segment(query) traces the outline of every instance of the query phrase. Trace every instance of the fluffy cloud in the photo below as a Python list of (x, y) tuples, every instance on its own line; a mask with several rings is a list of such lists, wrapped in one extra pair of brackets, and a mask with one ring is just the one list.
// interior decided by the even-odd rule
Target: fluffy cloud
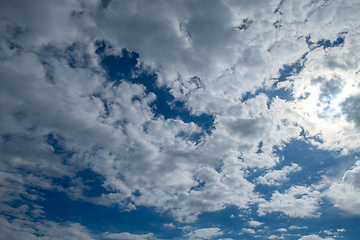
[(300, 238), (298, 239), (301, 240), (334, 240), (334, 239), (329, 237), (325, 238), (321, 238), (320, 236), (316, 235), (306, 235), (308, 236), (303, 236)]
[[(1, 200), (9, 202), (19, 199), (21, 195), (33, 200), (39, 198), (38, 194), (26, 192), (29, 182), (38, 188), (63, 191), (75, 198), (105, 205), (118, 204), (121, 209), (131, 210), (139, 206), (149, 206), (172, 213), (180, 221), (194, 221), (199, 213), (210, 211), (217, 211), (231, 205), (240, 208), (248, 208), (250, 203), (261, 202), (258, 211), (260, 215), (272, 212), (281, 212), (292, 217), (316, 217), (321, 194), (310, 187), (293, 186), (283, 193), (274, 192), (270, 201), (264, 201), (254, 190), (256, 185), (246, 179), (246, 169), (271, 169), (281, 160), (274, 153), (274, 147), (281, 148), (292, 139), (299, 139), (302, 131), (307, 138), (318, 136), (322, 140), (311, 142), (322, 149), (353, 150), (359, 147), (358, 87), (359, 45), (357, 28), (358, 8), (353, 1), (280, 1), (227, 1), (209, 3), (205, 1), (192, 2), (142, 1), (110, 1), (106, 7), (105, 1), (67, 1), (59, 3), (40, 1), (35, 5), (26, 1), (8, 1), (1, 7), (0, 68), (0, 100)], [(357, 166), (345, 174), (342, 183), (333, 183), (327, 194), (340, 208), (354, 212), (358, 205)], [(215, 120), (210, 132), (205, 131), (201, 125), (183, 118), (157, 115), (161, 107), (154, 104), (161, 98), (152, 89), (161, 89), (175, 100), (164, 100), (164, 105), (176, 110), (176, 100), (183, 103), (182, 111), (193, 117), (210, 116)], [(90, 169), (104, 178), (102, 185), (109, 193), (98, 199), (89, 199), (82, 193), (86, 187), (76, 176), (77, 171)], [(127, 74), (116, 75), (113, 80), (103, 61), (105, 57), (124, 58), (131, 56), (130, 51), (140, 54)], [(269, 170), (255, 184), (278, 185), (292, 172), (301, 170), (296, 163), (278, 170)], [(41, 208), (30, 204), (14, 209), (2, 203), (3, 213), (18, 217), (23, 216), (30, 208), (34, 216), (42, 215)], [(189, 233), (190, 238), (208, 238), (223, 234), (218, 227)], [(66, 231), (84, 239), (90, 238), (81, 226), (68, 224)], [(153, 238), (153, 235), (132, 235), (128, 233), (109, 234), (107, 238)], [(71, 188), (65, 189), (48, 179), (66, 177), (71, 178)], [(289, 91), (294, 100), (272, 96), (272, 90)], [(154, 75), (153, 83), (147, 85), (138, 79), (143, 74)], [(294, 65), (299, 66), (286, 76), (283, 69)], [(42, 222), (51, 229), (66, 229), (62, 226)], [(99, 53), (100, 43), (106, 44), (103, 53)], [(255, 227), (260, 223), (252, 220), (249, 225)], [(31, 239), (33, 232), (22, 231)]]
[(213, 228), (204, 228), (195, 230), (187, 234), (187, 237), (190, 239), (211, 239), (211, 238), (223, 235), (223, 233), (219, 228), (215, 227)]
[(360, 187), (359, 183), (360, 175), (360, 161), (357, 161), (354, 166), (350, 170), (346, 171), (341, 181), (342, 182), (334, 182), (330, 187), (324, 194), (335, 204), (335, 206), (351, 214), (360, 214), (359, 208), (360, 204), (359, 200), (360, 194)]
[(262, 225), (264, 223), (257, 221), (252, 220), (248, 222), (251, 227), (258, 227)]
[(269, 239), (286, 239), (282, 236), (272, 235), (267, 238)]
[(251, 234), (255, 234), (255, 230), (250, 228), (243, 228), (242, 231), (243, 232)]
[(299, 165), (295, 163), (292, 163), (292, 165), (283, 167), (281, 170), (274, 170), (270, 171), (263, 176), (260, 176), (258, 179), (258, 183), (266, 185), (280, 185), (280, 181), (288, 180), (287, 175), (289, 173), (294, 172), (302, 170), (301, 169)]
[(3, 239), (16, 240), (34, 239), (38, 239), (40, 235), (43, 240), (52, 239), (64, 239), (87, 240), (93, 240), (96, 238), (93, 238), (87, 229), (79, 224), (74, 223), (60, 224), (48, 221), (42, 221), (36, 222), (28, 220), (21, 219), (17, 219), (9, 220), (2, 216), (0, 216), (1, 227), (0, 236)]
[(302, 218), (307, 217), (317, 217), (318, 215), (317, 210), (319, 206), (321, 200), (321, 196), (320, 192), (315, 190), (310, 187), (298, 186), (293, 186), (282, 194), (277, 191), (273, 194), (270, 200), (259, 204), (258, 211), (259, 215), (265, 215), (266, 213), (277, 212), (281, 212), (291, 217), (298, 217)]
[(344, 35), (346, 42), (340, 47), (335, 47), (329, 50), (322, 48), (317, 48), (309, 52), (306, 58), (311, 61), (304, 65), (304, 69), (295, 77), (292, 86), (293, 92), (296, 99), (293, 103), (293, 110), (297, 117), (297, 121), (304, 129), (307, 136), (316, 136), (321, 139), (321, 143), (314, 141), (312, 143), (322, 148), (333, 150), (335, 149), (340, 150), (345, 154), (350, 150), (354, 150), (358, 149), (358, 145), (359, 133), (357, 129), (357, 120), (356, 109), (359, 89), (357, 84), (359, 76), (357, 72), (359, 61), (353, 54), (359, 51), (359, 43), (354, 40), (358, 37), (352, 33)]

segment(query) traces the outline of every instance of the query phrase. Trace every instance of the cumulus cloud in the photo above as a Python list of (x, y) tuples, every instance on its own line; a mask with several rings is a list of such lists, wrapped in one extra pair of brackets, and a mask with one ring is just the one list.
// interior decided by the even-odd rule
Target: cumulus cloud
[(44, 239), (64, 239), (87, 240), (91, 240), (95, 239), (89, 232), (86, 228), (76, 223), (71, 223), (59, 224), (54, 222), (46, 221), (41, 221), (37, 222), (24, 219), (15, 219), (11, 220), (7, 219), (3, 216), (0, 216), (1, 227), (0, 236), (3, 239), (15, 240), (16, 239), (20, 240), (31, 239), (36, 239), (40, 236)]
[[(232, 205), (243, 210), (253, 203), (259, 203), (258, 215), (281, 212), (291, 217), (316, 217), (321, 194), (310, 187), (293, 186), (284, 192), (274, 192), (268, 202), (255, 191), (255, 184), (247, 179), (246, 171), (250, 169), (270, 169), (280, 162), (273, 148), (283, 148), (290, 140), (304, 138), (323, 149), (350, 151), (359, 148), (358, 116), (359, 90), (355, 85), (359, 79), (358, 7), (351, 1), (262, 1), (222, 1), (209, 4), (204, 1), (169, 2), (165, 1), (80, 1), (48, 2), (8, 1), (2, 4), (0, 26), (0, 106), (1, 196), (3, 213), (20, 219), (30, 211), (32, 217), (43, 216), (42, 206), (30, 203), (15, 208), (5, 204), (25, 197), (30, 202), (42, 197), (38, 193), (28, 191), (29, 184), (37, 188), (62, 191), (74, 198), (104, 205), (118, 204), (121, 210), (134, 210), (139, 206), (154, 207), (158, 210), (170, 212), (178, 221), (195, 221), (198, 215), (204, 212), (215, 212)], [(358, 164), (344, 175), (342, 182), (333, 184), (325, 194), (339, 207), (347, 211), (358, 213)], [(102, 177), (101, 186), (108, 192), (97, 199), (84, 196), (84, 191), (89, 188), (76, 173), (88, 169)], [(69, 238), (92, 239), (86, 229), (80, 225), (70, 223), (65, 226), (44, 221), (38, 223), (48, 227), (41, 233), (51, 235), (63, 228)], [(294, 163), (279, 170), (269, 170), (254, 182), (258, 184), (279, 186), (291, 173), (302, 169)], [(197, 229), (187, 237), (206, 239), (224, 234), (219, 228)], [(117, 239), (155, 239), (153, 234), (136, 235), (125, 233), (106, 233), (103, 237)], [(35, 234), (20, 221), (10, 222), (3, 218), (4, 225), (14, 225), (23, 238), (32, 239)], [(114, 68), (122, 73), (113, 74), (105, 60), (108, 56), (130, 66)], [(70, 178), (70, 187), (64, 187), (52, 182), (53, 178)], [(212, 120), (209, 129), (194, 119), (205, 116)], [(274, 97), (272, 91), (287, 92), (290, 98)], [(162, 108), (178, 112), (169, 117)], [(249, 221), (250, 227), (259, 227), (261, 222)], [(159, 104), (162, 93), (168, 97)], [(11, 226), (3, 234), (11, 235)], [(311, 141), (317, 135), (322, 141)], [(252, 228), (244, 232), (256, 233)]]
[(174, 228), (176, 227), (172, 224), (174, 223), (167, 223), (169, 224), (164, 224), (164, 227), (170, 228)]
[(353, 53), (357, 52), (359, 48), (355, 40), (356, 36), (351, 33), (346, 35), (347, 43), (340, 47), (335, 47), (329, 51), (320, 48), (316, 48), (307, 55), (308, 60), (312, 59), (315, 62), (309, 62), (305, 65), (303, 70), (295, 77), (292, 87), (295, 99), (293, 107), (294, 112), (297, 116), (297, 122), (304, 127), (306, 136), (317, 136), (321, 139), (321, 143), (314, 141), (311, 142), (321, 148), (343, 150), (344, 155), (350, 150), (354, 150), (358, 149), (358, 135), (356, 119), (356, 111), (352, 110), (356, 108), (358, 92), (357, 84), (359, 76), (357, 73), (358, 59), (353, 57)]
[(255, 230), (250, 228), (243, 228), (242, 231), (243, 232), (251, 234), (255, 234)]
[(288, 228), (291, 230), (295, 230), (304, 229), (308, 229), (308, 227), (306, 226), (295, 226), (293, 225)]
[(350, 170), (346, 171), (341, 181), (339, 182), (335, 182), (326, 190), (325, 194), (335, 205), (337, 207), (351, 214), (356, 214), (356, 215), (360, 214), (359, 208), (360, 204), (359, 200), (360, 194), (360, 187), (359, 183), (360, 175), (360, 161), (357, 161), (353, 167)]
[(285, 239), (283, 236), (271, 235), (267, 238), (270, 239)]
[(288, 174), (292, 172), (300, 171), (302, 169), (301, 168), (298, 164), (294, 163), (291, 164), (293, 165), (284, 167), (280, 170), (274, 170), (267, 172), (264, 176), (260, 176), (258, 179), (258, 183), (260, 184), (269, 185), (280, 185), (280, 181), (288, 180), (287, 175)]
[(319, 237), (321, 236), (315, 235), (306, 235), (308, 236), (303, 236), (300, 238), (298, 239), (301, 240), (334, 240), (334, 239), (329, 237), (323, 238)]
[(248, 222), (251, 227), (258, 227), (262, 225), (264, 223), (257, 221), (252, 220)]
[(298, 217), (302, 218), (309, 217), (318, 217), (318, 214), (317, 210), (321, 201), (321, 196), (320, 192), (315, 190), (310, 187), (298, 186), (293, 186), (287, 190), (283, 193), (276, 191), (271, 197), (270, 201), (263, 202), (259, 204), (258, 211), (259, 215), (264, 215), (268, 213), (275, 212), (281, 212), (291, 217)]
[(223, 233), (220, 228), (215, 227), (213, 228), (204, 228), (195, 230), (187, 234), (187, 237), (190, 239), (211, 239), (211, 238), (223, 235)]
[(347, 120), (351, 122), (354, 122), (357, 128), (359, 128), (360, 126), (360, 117), (359, 113), (360, 107), (360, 96), (358, 95), (354, 96), (352, 96), (346, 99), (342, 104), (343, 110), (342, 110), (345, 115), (346, 113)]

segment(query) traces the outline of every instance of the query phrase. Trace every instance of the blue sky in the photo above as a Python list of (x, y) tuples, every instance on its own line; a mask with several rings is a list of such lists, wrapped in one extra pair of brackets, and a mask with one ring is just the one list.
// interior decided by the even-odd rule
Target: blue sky
[(0, 99), (0, 239), (64, 239), (87, 240), (123, 239), (134, 240), (181, 239), (250, 239), (331, 240), (360, 238), (360, 113), (360, 77), (359, 4), (354, 0), (312, 1), (277, 0), (273, 1), (97, 1), (20, 1), (0, 1)]

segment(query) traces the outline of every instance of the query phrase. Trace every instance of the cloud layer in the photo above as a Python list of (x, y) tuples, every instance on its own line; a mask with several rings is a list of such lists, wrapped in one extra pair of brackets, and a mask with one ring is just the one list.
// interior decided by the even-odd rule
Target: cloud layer
[[(45, 200), (41, 191), (61, 192), (74, 201), (83, 201), (102, 206), (117, 206), (122, 211), (133, 211), (140, 207), (153, 208), (160, 213), (167, 213), (179, 223), (194, 223), (202, 213), (218, 212), (232, 206), (241, 211), (250, 211), (260, 217), (278, 213), (291, 218), (319, 218), (323, 199), (330, 199), (335, 207), (359, 216), (359, 162), (353, 159), (340, 167), (343, 176), (333, 176), (327, 170), (326, 160), (315, 181), (309, 183), (292, 177), (304, 173), (306, 163), (283, 158), (278, 153), (292, 141), (304, 141), (323, 151), (334, 151), (343, 156), (355, 156), (360, 147), (359, 82), (359, 5), (354, 1), (217, 1), (210, 4), (206, 1), (93, 1), (36, 2), (10, 1), (1, 3), (0, 38), (0, 170), (0, 185), (2, 239), (31, 239), (41, 236), (50, 239), (61, 233), (65, 238), (80, 239), (157, 239), (154, 233), (107, 232), (97, 235), (78, 223), (71, 222), (59, 223), (45, 219), (46, 214), (41, 204)], [(227, 235), (219, 225), (183, 231), (183, 236), (192, 239), (209, 239)], [(254, 228), (266, 226), (263, 222), (247, 219), (246, 224)], [(244, 228), (239, 234), (264, 234), (259, 230)], [(325, 239), (315, 235), (307, 235), (299, 239)], [(305, 230), (293, 225), (293, 230)]]

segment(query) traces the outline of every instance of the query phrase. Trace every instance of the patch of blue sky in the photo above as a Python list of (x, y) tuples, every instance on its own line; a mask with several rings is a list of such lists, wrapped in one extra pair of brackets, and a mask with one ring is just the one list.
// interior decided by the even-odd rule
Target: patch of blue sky
[[(196, 228), (218, 227), (225, 233), (220, 237), (227, 237), (235, 239), (269, 239), (270, 234), (280, 236), (287, 233), (285, 239), (300, 239), (296, 234), (306, 235), (317, 234), (324, 238), (330, 236), (323, 230), (329, 230), (342, 236), (346, 239), (358, 239), (360, 232), (356, 229), (360, 222), (360, 218), (344, 214), (341, 210), (334, 209), (332, 204), (325, 199), (322, 202), (319, 210), (322, 214), (318, 217), (310, 218), (290, 217), (278, 212), (273, 212), (259, 217), (257, 210), (257, 204), (250, 205), (248, 209), (239, 209), (234, 206), (229, 206), (222, 210), (215, 212), (210, 212), (199, 214)], [(249, 221), (256, 221), (261, 224), (258, 226), (251, 226)], [(243, 231), (242, 229), (253, 229), (255, 233)], [(337, 229), (346, 229), (340, 232)], [(286, 229), (281, 231), (278, 229)]]
[(243, 30), (246, 31), (250, 26), (253, 22), (251, 19), (247, 18), (243, 19), (243, 20), (241, 25), (237, 27), (239, 30)]
[[(355, 160), (351, 161), (351, 160), (356, 158), (352, 155), (346, 155), (348, 156), (341, 155), (341, 151), (330, 151), (319, 149), (315, 146), (305, 140), (292, 140), (282, 149), (274, 147), (274, 152), (281, 160), (272, 170), (280, 170), (286, 166), (291, 166), (293, 163), (298, 164), (301, 169), (300, 171), (289, 172), (286, 176), (287, 179), (279, 181), (280, 185), (270, 185), (256, 184), (255, 191), (262, 195), (265, 199), (269, 200), (275, 191), (283, 192), (294, 185), (309, 186), (314, 183), (318, 183), (322, 180), (322, 176), (325, 174), (330, 177), (338, 177), (338, 175), (344, 174), (344, 170), (339, 172), (340, 169), (348, 169), (354, 164)], [(257, 177), (264, 176), (269, 169), (255, 169), (248, 169), (249, 173), (246, 178), (250, 181), (256, 183)]]
[(65, 176), (58, 178), (52, 178), (52, 183), (65, 189), (69, 189), (70, 187), (74, 187), (74, 183), (71, 180), (80, 178), (81, 181), (84, 186), (83, 194), (85, 198), (86, 197), (90, 198), (93, 197), (99, 197), (103, 194), (107, 194), (112, 192), (105, 188), (104, 187), (103, 185), (104, 181), (104, 177), (90, 169), (83, 169), (85, 170), (78, 171), (73, 178), (68, 177), (70, 176)]
[(38, 201), (37, 204), (41, 205), (45, 213), (45, 219), (56, 222), (74, 222), (79, 223), (89, 229), (95, 234), (100, 234), (106, 232), (118, 233), (125, 232), (129, 232), (135, 234), (145, 234), (151, 232), (162, 238), (173, 238), (178, 236), (181, 234), (181, 230), (175, 229), (164, 229), (164, 224), (175, 222), (173, 217), (165, 211), (161, 213), (155, 210), (154, 208), (138, 206), (136, 210), (130, 211), (121, 211), (118, 205), (104, 206), (95, 204), (81, 200), (74, 200), (65, 193), (58, 191), (52, 191), (41, 189), (36, 189), (43, 197), (46, 201)]
[(111, 192), (103, 187), (104, 180), (105, 180), (103, 176), (97, 173), (96, 173), (90, 169), (86, 169), (76, 173), (76, 178), (79, 177), (82, 179), (82, 183), (86, 186), (87, 190), (86, 188), (83, 193), (85, 197), (98, 197), (102, 195), (103, 194), (109, 193)]
[(276, 89), (272, 87), (271, 89), (268, 89), (264, 87), (265, 88), (260, 88), (255, 91), (255, 93), (250, 92), (246, 92), (242, 97), (242, 102), (244, 102), (257, 96), (261, 93), (263, 93), (267, 95), (269, 99), (267, 106), (270, 107), (271, 102), (273, 98), (278, 97), (281, 99), (289, 101), (293, 101), (294, 99), (294, 97), (292, 95), (292, 90), (290, 89), (284, 88)]
[(289, 77), (293, 75), (295, 75), (301, 72), (304, 67), (304, 61), (306, 61), (306, 57), (308, 53), (304, 53), (300, 59), (299, 59), (294, 63), (286, 65), (287, 64), (283, 65), (283, 69), (279, 69), (280, 77), (279, 75), (278, 81), (275, 82), (273, 86), (276, 87), (279, 82), (282, 82), (288, 80)]
[(306, 38), (306, 42), (309, 48), (309, 49), (313, 50), (319, 47), (323, 47), (323, 49), (338, 47), (340, 47), (344, 44), (345, 40), (345, 34), (346, 36), (347, 32), (341, 32), (339, 36), (334, 40), (332, 41), (328, 39), (322, 39), (316, 42), (316, 43), (311, 41), (311, 36), (307, 36)]
[[(263, 226), (268, 226), (270, 231), (275, 235), (281, 235), (282, 232), (276, 232), (277, 229), (284, 228), (288, 231), (282, 233), (308, 235), (314, 234), (318, 234), (324, 238), (329, 236), (327, 233), (321, 232), (325, 230), (330, 230), (333, 232), (338, 232), (337, 229), (344, 229), (347, 231), (339, 233), (346, 239), (358, 239), (359, 233), (357, 229), (358, 224), (360, 223), (360, 219), (348, 216), (344, 216), (340, 211), (331, 211), (332, 205), (323, 200), (323, 202), (320, 208), (321, 215), (319, 217), (311, 218), (290, 218), (283, 214), (277, 212), (268, 214), (264, 216), (258, 217), (254, 215), (253, 219), (264, 223)], [(299, 239), (299, 236), (286, 236), (285, 240), (286, 239)], [(301, 229), (291, 229), (291, 226), (306, 227)], [(263, 239), (268, 239), (268, 235)], [(256, 239), (254, 238), (248, 238), (251, 239)]]

